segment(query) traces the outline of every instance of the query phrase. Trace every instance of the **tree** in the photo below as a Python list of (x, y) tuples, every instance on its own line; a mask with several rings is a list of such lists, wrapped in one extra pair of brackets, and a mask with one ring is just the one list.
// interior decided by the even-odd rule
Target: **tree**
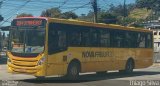
[(16, 16), (18, 17), (16, 18), (21, 17), (33, 17), (33, 15), (32, 14), (22, 13)]
[(78, 15), (74, 14), (76, 13), (70, 12), (66, 12), (62, 14), (61, 17), (65, 19), (71, 19), (69, 18), (74, 19), (78, 18)]
[(160, 12), (160, 0), (136, 0), (136, 6), (140, 8), (146, 8), (151, 10), (152, 12), (153, 13), (149, 16), (152, 16), (152, 20), (153, 18), (157, 19), (160, 15), (159, 10)]
[(137, 7), (142, 8), (152, 9), (152, 10), (156, 11), (160, 11), (160, 0), (136, 0), (136, 3)]
[(49, 9), (48, 9), (44, 11), (42, 11), (41, 15), (42, 17), (46, 17), (59, 18), (69, 19), (70, 18), (74, 19), (78, 18), (78, 14), (77, 16), (74, 12), (68, 12), (62, 13), (60, 9), (58, 8), (51, 8)]
[[(135, 4), (130, 4), (126, 5), (125, 9), (124, 10), (124, 6), (120, 4), (121, 5), (115, 6), (112, 4), (111, 4), (109, 9), (108, 12), (113, 14), (117, 16), (124, 16), (128, 16), (131, 10), (133, 10), (135, 8)], [(124, 15), (124, 11), (125, 11), (125, 15)]]
[(113, 14), (117, 16), (123, 16), (124, 14), (124, 9), (123, 5), (113, 6), (115, 5), (111, 4), (109, 9), (108, 12)]
[(133, 26), (133, 24), (135, 24), (137, 20), (135, 18), (125, 17), (119, 17), (118, 20), (120, 21), (116, 22), (121, 25), (128, 26)]
[(113, 14), (106, 12), (101, 12), (100, 11), (99, 16), (98, 22), (110, 24), (117, 24), (115, 23), (119, 20), (117, 20), (117, 16)]
[(52, 9), (48, 9), (44, 11), (42, 11), (41, 16), (44, 17), (48, 17), (57, 18), (61, 18), (61, 10), (58, 8), (50, 8)]
[(77, 18), (80, 20), (90, 22), (94, 22), (94, 12), (93, 11), (89, 11), (89, 13), (87, 14), (80, 14), (82, 15)]

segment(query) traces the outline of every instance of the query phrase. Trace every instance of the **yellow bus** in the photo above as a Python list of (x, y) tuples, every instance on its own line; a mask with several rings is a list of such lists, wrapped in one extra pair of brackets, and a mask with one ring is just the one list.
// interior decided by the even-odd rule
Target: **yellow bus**
[(56, 75), (67, 75), (69, 78), (74, 80), (78, 78), (79, 73), (91, 72), (95, 72), (99, 74), (105, 73), (112, 70), (119, 70), (119, 72), (128, 73), (132, 73), (133, 69), (142, 68), (148, 67), (152, 65), (153, 55), (153, 35), (152, 31), (147, 30), (138, 28), (119, 26), (120, 25), (105, 24), (101, 24), (81, 21), (50, 18), (40, 17), (24, 17), (18, 18), (13, 20), (11, 24), (10, 33), (10, 51), (7, 52), (8, 59), (7, 64), (8, 68), (8, 72), (13, 73), (20, 73), (29, 74), (33, 75), (37, 77), (42, 77)]

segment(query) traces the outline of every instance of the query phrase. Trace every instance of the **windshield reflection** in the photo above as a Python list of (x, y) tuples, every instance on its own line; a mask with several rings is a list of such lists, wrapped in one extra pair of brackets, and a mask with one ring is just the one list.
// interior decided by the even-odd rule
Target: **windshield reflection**
[(13, 27), (10, 29), (10, 33), (11, 47), (11, 52), (20, 53), (39, 53), (43, 52), (44, 48), (44, 46), (45, 32), (44, 28), (36, 27)]

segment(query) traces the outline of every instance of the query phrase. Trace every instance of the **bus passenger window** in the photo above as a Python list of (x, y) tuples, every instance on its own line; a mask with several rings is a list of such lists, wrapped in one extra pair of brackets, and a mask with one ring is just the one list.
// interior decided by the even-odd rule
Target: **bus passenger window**
[(81, 45), (85, 47), (87, 47), (91, 46), (90, 41), (91, 41), (90, 38), (90, 34), (89, 30), (87, 31), (82, 32), (82, 38)]
[(91, 30), (91, 34), (90, 32), (91, 38), (90, 36), (91, 40), (91, 45), (94, 47), (98, 47), (99, 45), (99, 31), (97, 30)]
[(58, 31), (58, 46), (61, 50), (62, 49), (66, 47), (66, 32), (62, 31)]
[(153, 35), (149, 34), (147, 36), (146, 44), (147, 42), (146, 47), (147, 48), (152, 48), (152, 36)]
[(110, 45), (110, 33), (107, 31), (103, 31), (102, 29), (100, 37), (100, 43), (101, 47), (109, 47)]
[(125, 35), (124, 32), (118, 32), (118, 31), (114, 33), (114, 37), (115, 35), (114, 40), (114, 47), (124, 47), (125, 42), (124, 44), (125, 41), (124, 40)]
[(70, 38), (69, 42), (69, 46), (80, 46), (81, 42), (81, 33), (77, 31), (71, 31), (69, 34), (69, 40)]
[(138, 39), (136, 40), (138, 40), (137, 44), (138, 42), (138, 47), (141, 48), (145, 48), (145, 35), (144, 34), (142, 35), (143, 34), (138, 34)]
[(55, 51), (57, 46), (58, 46), (57, 42), (55, 41), (59, 40), (57, 38), (57, 32), (54, 30), (50, 30), (48, 34), (48, 48), (49, 54)]
[(66, 32), (62, 30), (58, 30), (52, 29), (53, 30), (49, 30), (49, 35), (48, 39), (49, 37), (48, 42), (48, 50), (49, 54), (51, 54), (65, 50), (67, 46), (66, 39)]

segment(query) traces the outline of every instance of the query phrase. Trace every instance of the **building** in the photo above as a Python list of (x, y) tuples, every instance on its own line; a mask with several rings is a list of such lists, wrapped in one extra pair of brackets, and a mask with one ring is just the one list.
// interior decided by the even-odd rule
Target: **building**
[(153, 32), (154, 38), (153, 36), (154, 40), (154, 62), (160, 62), (160, 17), (159, 20), (150, 21), (145, 24), (145, 28), (146, 28), (153, 31)]
[(8, 37), (4, 34), (7, 34), (4, 32), (9, 31), (10, 26), (6, 26), (4, 27), (0, 27), (0, 51), (2, 51), (4, 47), (8, 47)]

